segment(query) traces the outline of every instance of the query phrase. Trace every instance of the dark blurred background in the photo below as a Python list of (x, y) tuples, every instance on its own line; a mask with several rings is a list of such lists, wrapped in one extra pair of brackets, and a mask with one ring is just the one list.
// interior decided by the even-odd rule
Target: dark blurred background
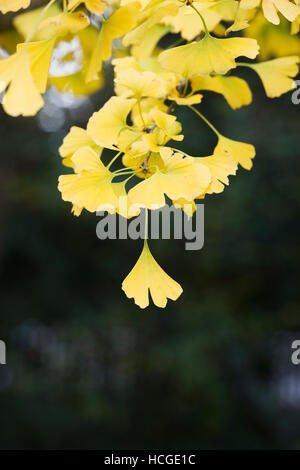
[[(254, 94), (254, 104), (233, 112), (221, 96), (207, 93), (201, 109), (226, 136), (253, 143), (258, 151), (252, 171), (239, 170), (224, 193), (205, 198), (205, 246), (200, 252), (184, 251), (184, 241), (151, 241), (152, 252), (164, 269), (184, 286), (184, 293), (176, 303), (169, 301), (165, 310), (152, 307), (142, 311), (121, 292), (121, 282), (136, 262), (141, 249), (141, 241), (99, 241), (95, 233), (98, 217), (85, 211), (79, 219), (70, 214), (70, 205), (62, 201), (57, 188), (57, 177), (65, 171), (57, 150), (70, 125), (84, 126), (90, 114), (99, 107), (111, 92), (108, 87), (97, 95), (77, 104), (60, 101), (55, 94), (48, 93), (47, 105), (36, 118), (12, 118), (0, 112), (1, 165), (1, 199), (0, 290), (1, 294), (0, 337), (7, 345), (7, 365), (0, 365), (0, 449), (300, 449), (300, 367), (291, 364), (291, 342), (300, 337), (299, 267), (300, 263), (299, 108), (292, 104), (290, 94), (275, 100), (267, 99), (257, 78), (247, 71)], [(209, 155), (216, 139), (209, 129), (188, 110), (179, 109), (178, 116), (184, 123), (185, 149), (193, 155)]]

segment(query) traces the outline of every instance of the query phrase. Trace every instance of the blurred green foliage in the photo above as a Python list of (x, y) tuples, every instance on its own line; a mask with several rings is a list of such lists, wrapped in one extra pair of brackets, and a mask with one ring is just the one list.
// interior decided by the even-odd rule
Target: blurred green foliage
[[(97, 216), (85, 213), (78, 219), (70, 214), (70, 206), (62, 201), (57, 188), (57, 176), (64, 172), (57, 149), (70, 125), (84, 125), (88, 115), (83, 112), (68, 118), (63, 129), (49, 135), (38, 128), (36, 119), (13, 119), (1, 113), (1, 200), (0, 289), (1, 301), (0, 338), (7, 342), (7, 366), (0, 366), (0, 449), (145, 449), (300, 448), (300, 366), (291, 366), (291, 341), (300, 338), (299, 266), (300, 262), (299, 107), (292, 105), (290, 95), (272, 101), (265, 98), (261, 85), (256, 79), (253, 105), (233, 112), (218, 95), (201, 105), (203, 111), (226, 136), (250, 142), (256, 146), (257, 153), (251, 173), (241, 169), (223, 194), (205, 199), (205, 248), (198, 252), (184, 251), (183, 241), (153, 241), (150, 246), (164, 269), (184, 286), (184, 293), (176, 303), (170, 301), (164, 311), (153, 307), (140, 311), (120, 290), (122, 280), (133, 266), (141, 249), (141, 241), (98, 241), (95, 232)], [(178, 116), (184, 120), (185, 150), (193, 155), (209, 155), (215, 142), (214, 135), (189, 110), (178, 109)], [(103, 97), (95, 95), (92, 106), (98, 107)]]

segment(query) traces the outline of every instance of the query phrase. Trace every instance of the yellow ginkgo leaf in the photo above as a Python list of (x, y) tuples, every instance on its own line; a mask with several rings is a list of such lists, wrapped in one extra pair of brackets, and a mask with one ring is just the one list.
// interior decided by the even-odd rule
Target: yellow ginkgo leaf
[[(125, 166), (130, 168), (137, 172), (135, 175), (143, 179), (147, 178), (155, 173), (159, 169), (164, 169), (164, 163), (159, 152), (151, 152), (149, 157), (145, 154), (136, 156), (131, 153), (127, 153), (123, 155), (122, 161)], [(143, 165), (144, 162), (147, 156), (147, 166)]]
[(235, 59), (239, 56), (244, 56), (253, 59), (258, 55), (259, 47), (256, 40), (251, 38), (229, 38), (221, 39), (213, 37), (207, 33), (202, 40), (185, 45), (166, 50), (159, 55), (159, 60), (163, 67), (174, 72), (181, 73), (185, 78), (197, 75), (207, 75), (214, 72), (218, 74), (225, 74), (231, 69), (236, 67)]
[[(234, 17), (234, 20), (230, 27), (226, 29), (225, 34), (226, 36), (231, 32), (235, 32), (243, 30), (249, 27), (249, 21), (253, 19), (256, 14), (255, 4), (256, 5), (259, 6), (260, 0), (245, 0), (244, 4), (246, 8), (242, 8), (241, 4), (244, 0), (240, 0), (237, 5)], [(251, 4), (255, 5), (252, 7)]]
[(73, 13), (66, 13), (64, 12), (56, 16), (52, 16), (42, 21), (39, 27), (39, 31), (42, 31), (45, 27), (48, 31), (52, 27), (52, 35), (59, 36), (64, 36), (69, 33), (75, 34), (85, 28), (89, 25), (89, 20), (86, 14), (82, 11), (78, 11)]
[(55, 38), (51, 38), (43, 41), (31, 42), (22, 44), (18, 44), (17, 51), (21, 51), (24, 47), (28, 50), (29, 56), (31, 73), (34, 79), (40, 93), (45, 93), (47, 87), (48, 73), (49, 69), (54, 46), (55, 42)]
[(208, 187), (204, 192), (200, 192), (198, 197), (203, 197), (205, 193), (211, 194), (214, 193), (221, 193), (224, 189), (224, 184), (229, 185), (228, 175), (235, 175), (237, 170), (237, 163), (235, 159), (230, 155), (224, 153), (223, 151), (219, 152), (215, 150), (213, 155), (206, 157), (199, 157), (195, 158), (195, 163), (207, 166), (209, 168), (211, 175), (211, 181)]
[(149, 305), (149, 289), (153, 302), (157, 307), (164, 308), (167, 303), (167, 299), (176, 300), (182, 294), (182, 289), (180, 285), (169, 276), (163, 270), (154, 259), (149, 249), (147, 241), (145, 242), (143, 250), (135, 266), (134, 267), (122, 283), (122, 288), (128, 298), (133, 298), (135, 302), (139, 307), (144, 308)]
[(27, 116), (35, 115), (43, 105), (43, 100), (40, 93), (44, 92), (46, 87), (48, 72), (54, 41), (48, 40), (34, 43), (19, 44), (16, 53), (6, 59), (0, 61), (0, 90), (3, 91), (8, 87), (3, 100), (3, 106), (6, 112), (14, 116), (22, 115)]
[[(131, 118), (135, 126), (141, 128), (145, 127), (150, 127), (154, 124), (153, 118), (151, 114), (153, 109), (158, 109), (162, 111), (167, 111), (167, 106), (160, 100), (152, 98), (145, 98), (140, 103), (140, 109), (137, 105), (132, 109)], [(142, 114), (142, 119), (141, 117)], [(143, 117), (143, 122), (142, 120)]]
[[(13, 75), (9, 86), (2, 101), (3, 107), (6, 112), (12, 116), (17, 116), (21, 115), (26, 116), (33, 116), (40, 110), (44, 103), (43, 100), (31, 73), (30, 68), (29, 55), (28, 50), (25, 49), (16, 55), (16, 62)], [(1, 63), (0, 65), (0, 78), (1, 76)]]
[[(154, 0), (139, 0), (140, 5), (141, 3), (142, 10), (145, 10), (146, 8), (147, 7), (152, 6), (150, 5), (156, 1), (156, 0), (152, 1)], [(121, 0), (121, 6), (130, 4), (133, 0)], [(157, 0), (159, 1), (161, 1), (162, 0)]]
[[(165, 16), (172, 15), (170, 16), (176, 15), (179, 9), (180, 5), (178, 1), (170, 0), (165, 0), (159, 1), (153, 0), (155, 1), (151, 1), (146, 10), (142, 12), (138, 26), (135, 28), (130, 28), (130, 29), (123, 39), (123, 45), (126, 47), (133, 45), (137, 46), (141, 44), (146, 36), (149, 30), (155, 25), (159, 24)], [(130, 7), (130, 4), (126, 5)]]
[[(279, 27), (274, 26), (272, 23), (266, 22), (264, 15), (260, 11), (255, 18), (255, 20), (251, 22), (249, 27), (245, 31), (245, 35), (249, 37), (256, 37), (260, 44), (260, 60), (268, 60), (275, 57), (291, 56), (299, 54), (299, 38), (294, 36), (289, 35), (287, 29), (290, 26), (285, 22)], [(299, 16), (294, 20), (298, 21)]]
[(261, 1), (262, 0), (240, 0), (240, 4), (239, 5), (241, 9), (245, 10), (249, 10), (255, 8), (256, 8), (260, 5)]
[(126, 188), (126, 181), (120, 182), (113, 182), (112, 185), (115, 194), (118, 199), (118, 204), (116, 208), (116, 212), (123, 217), (128, 219), (134, 217), (138, 216), (140, 213), (140, 209), (134, 206), (130, 198), (127, 193)]
[[(0, 61), (0, 93), (4, 91), (9, 84), (13, 79), (15, 75), (15, 71), (17, 66), (18, 59), (18, 55), (15, 53), (7, 58)], [(29, 63), (29, 58), (27, 55), (28, 61)]]
[[(156, 141), (156, 136), (152, 133), (143, 133), (142, 136), (138, 134), (136, 139), (130, 143), (127, 147), (121, 146), (119, 142), (119, 149), (123, 149), (124, 153), (127, 153), (136, 158), (136, 157), (147, 154), (149, 152), (159, 152), (159, 147)], [(122, 136), (125, 132), (121, 134), (121, 138)]]
[(84, 70), (79, 70), (79, 71), (70, 75), (58, 76), (53, 76), (49, 77), (49, 84), (54, 85), (59, 92), (65, 93), (69, 93), (77, 97), (85, 97), (99, 90), (104, 84), (103, 77), (99, 76), (100, 77), (96, 80), (86, 83)]
[(299, 33), (300, 29), (300, 16), (299, 14), (293, 22), (292, 21), (291, 28), (291, 35), (295, 35)]
[(75, 207), (84, 208), (91, 212), (99, 210), (106, 210), (113, 214), (118, 204), (118, 199), (114, 191), (112, 184), (112, 180), (114, 176), (103, 164), (100, 159), (98, 154), (90, 147), (82, 147), (71, 157), (76, 174), (66, 175), (60, 175), (58, 188), (62, 195), (62, 200), (71, 202)]
[[(14, 27), (18, 32), (25, 39), (28, 37), (35, 41), (48, 39), (53, 36), (53, 26), (50, 25), (40, 30), (36, 27), (42, 15), (44, 20), (49, 18), (54, 17), (62, 13), (61, 9), (57, 3), (52, 5), (45, 11), (43, 7), (32, 10), (27, 11), (17, 15), (13, 19), (13, 23)], [(33, 35), (32, 37), (32, 32), (36, 30)]]
[(210, 169), (208, 165), (207, 164), (203, 164), (198, 158), (194, 158), (194, 162), (198, 176), (198, 195), (200, 194), (204, 194), (207, 190), (212, 181), (212, 174)]
[(177, 89), (178, 88), (173, 88), (169, 94), (168, 97), (169, 100), (175, 101), (177, 105), (190, 106), (195, 104), (199, 104), (202, 100), (203, 96), (200, 94), (190, 94), (183, 97), (180, 94)]
[(252, 96), (251, 91), (246, 81), (240, 78), (231, 76), (197, 76), (191, 78), (191, 85), (193, 92), (201, 90), (207, 90), (222, 94), (228, 103), (233, 109), (237, 109), (242, 106), (250, 104), (252, 100)]
[(252, 168), (253, 164), (252, 160), (255, 156), (255, 150), (254, 146), (250, 144), (229, 139), (219, 134), (219, 138), (217, 146), (215, 147), (214, 154), (227, 156), (231, 157), (244, 168), (248, 170)]
[(89, 146), (85, 146), (80, 148), (73, 154), (72, 159), (74, 165), (74, 169), (75, 173), (78, 173), (88, 171), (92, 171), (109, 172), (104, 165), (100, 159), (99, 153), (98, 153)]
[(69, 0), (68, 5), (68, 10), (72, 10), (74, 7), (78, 6), (82, 3), (84, 3), (86, 7), (90, 12), (95, 14), (99, 16), (101, 16), (104, 11), (106, 7), (106, 3), (100, 0), (85, 0), (81, 1), (77, 0)]
[(116, 85), (115, 89), (117, 94), (126, 98), (131, 97), (137, 98), (139, 100), (143, 97), (161, 98), (167, 95), (168, 91), (166, 82), (161, 78), (151, 71), (147, 71), (139, 72), (132, 68), (131, 69), (127, 69), (118, 73), (115, 79), (115, 83)]
[(138, 59), (143, 59), (151, 57), (152, 54), (159, 40), (166, 34), (170, 31), (171, 28), (172, 27), (160, 24), (155, 24), (150, 28), (146, 31), (141, 41), (137, 44), (132, 46), (131, 52), (134, 57)]
[(136, 102), (136, 99), (129, 99), (114, 96), (110, 98), (100, 110), (92, 115), (87, 126), (87, 132), (97, 144), (103, 147), (114, 149), (118, 142), (118, 138), (122, 130), (127, 128), (127, 117)]
[[(130, 128), (124, 128), (120, 133), (118, 138), (117, 139), (117, 146), (119, 150), (120, 151), (124, 153), (128, 152), (132, 153), (133, 152), (132, 148), (135, 143), (143, 138), (143, 133), (140, 131), (135, 131)], [(134, 150), (134, 153), (141, 154), (141, 152), (139, 149), (136, 153)], [(145, 148), (145, 144), (142, 146)], [(147, 150), (149, 146), (146, 146)]]
[(287, 0), (262, 0), (262, 7), (265, 18), (272, 23), (276, 25), (280, 24), (280, 19), (278, 14), (278, 10), (288, 21), (294, 21), (300, 13), (300, 6), (296, 5), (291, 1)]
[[(183, 5), (175, 16), (166, 16), (161, 20), (167, 25), (172, 25), (172, 33), (181, 33), (181, 36), (188, 41), (192, 41), (197, 36), (205, 30), (201, 21), (199, 21), (199, 17), (196, 11), (185, 5)], [(216, 9), (210, 8), (213, 3), (211, 2), (204, 1), (202, 2), (193, 3), (195, 8), (200, 11), (203, 18), (209, 31), (212, 31), (222, 18), (221, 14)]]
[(182, 128), (181, 124), (176, 120), (176, 116), (167, 113), (162, 111), (157, 108), (153, 108), (150, 112), (152, 118), (157, 127), (153, 130), (156, 137), (157, 141), (159, 145), (163, 145), (171, 139), (178, 141), (182, 141), (184, 137), (181, 133)]
[(208, 187), (211, 180), (210, 173), (207, 167), (203, 166), (201, 173), (196, 165), (193, 158), (178, 153), (174, 153), (170, 148), (165, 147), (160, 149), (160, 154), (164, 164), (162, 169), (157, 168), (155, 173), (151, 176), (138, 184), (129, 191), (129, 195), (133, 204), (137, 207), (145, 207), (149, 209), (156, 209), (165, 206), (165, 194), (172, 200), (176, 200), (183, 198), (189, 201), (193, 200), (203, 188)]
[(56, 52), (56, 58), (55, 67), (52, 68), (49, 79), (49, 83), (54, 85), (60, 92), (67, 92), (80, 97), (84, 97), (100, 89), (104, 84), (104, 80), (102, 74), (96, 79), (87, 83), (85, 79), (87, 70), (94, 47), (96, 41), (98, 36), (97, 30), (91, 26), (77, 33), (70, 41), (64, 41), (58, 44)]
[(10, 11), (14, 11), (13, 12), (26, 8), (30, 5), (31, 1), (32, 0), (0, 0), (0, 12), (5, 14), (6, 13)]
[[(76, 216), (79, 216), (84, 208), (88, 206), (89, 210), (93, 209), (93, 202), (91, 202), (94, 194), (98, 199), (96, 184), (103, 184), (102, 176), (105, 176), (105, 169), (108, 173), (109, 181), (114, 177), (99, 161), (99, 157), (101, 157), (102, 149), (98, 148), (96, 153), (90, 146), (80, 147), (73, 153), (74, 147), (79, 145), (79, 142), (83, 143), (84, 140), (89, 141), (82, 133), (80, 140), (78, 129), (73, 128), (73, 134), (78, 133), (77, 145), (75, 141), (73, 147), (65, 148), (69, 156), (72, 151), (72, 158), (66, 158), (70, 163), (68, 166), (72, 167), (75, 173), (81, 174), (80, 182), (78, 185), (78, 178), (67, 179), (63, 178), (70, 175), (65, 175), (60, 177), (59, 181), (62, 186), (60, 186), (65, 195), (66, 182), (71, 184), (73, 190), (77, 193), (83, 191), (82, 195), (66, 195), (78, 202), (73, 204), (71, 212)], [(99, 210), (107, 210), (111, 213), (117, 213), (126, 218), (130, 218), (139, 215), (140, 209), (133, 206), (126, 192), (125, 181), (121, 182), (112, 182), (111, 186), (114, 196), (112, 200), (108, 203), (107, 197), (100, 201)], [(110, 191), (108, 194), (111, 195)]]
[(236, 19), (232, 25), (228, 28), (226, 30), (226, 35), (230, 33), (231, 32), (235, 32), (243, 30), (249, 27), (249, 20), (245, 19), (241, 20)]
[(74, 216), (79, 217), (81, 215), (83, 208), (78, 206), (74, 204), (73, 205), (71, 210), (71, 214), (72, 212)]
[(225, 2), (220, 2), (216, 3), (213, 7), (213, 9), (217, 11), (221, 16), (222, 21), (228, 22), (232, 22), (236, 16), (238, 7), (238, 3), (234, 0), (228, 0)]
[(295, 83), (292, 77), (294, 77), (298, 74), (299, 68), (298, 64), (300, 60), (299, 56), (292, 56), (288, 57), (284, 57), (268, 61), (255, 64), (248, 64), (252, 69), (256, 71), (262, 81), (266, 94), (270, 98), (278, 97), (294, 88)]
[(96, 151), (99, 151), (100, 147), (94, 142), (88, 134), (86, 130), (76, 126), (72, 126), (69, 132), (66, 136), (63, 141), (63, 143), (59, 149), (59, 153), (63, 159), (63, 164), (70, 167), (74, 168), (74, 162), (70, 159), (76, 151), (83, 147), (89, 147)]
[(117, 10), (106, 20), (102, 24), (89, 66), (86, 78), (87, 82), (98, 78), (98, 74), (102, 68), (102, 63), (110, 58), (111, 55), (112, 43), (114, 39), (122, 37), (127, 31), (131, 30), (136, 23), (139, 13), (140, 5), (138, 2), (134, 2), (122, 7)]
[(188, 217), (188, 218), (192, 217), (197, 208), (195, 202), (193, 201), (188, 201), (183, 198), (181, 198), (175, 201), (172, 201), (175, 208), (181, 208), (183, 211)]

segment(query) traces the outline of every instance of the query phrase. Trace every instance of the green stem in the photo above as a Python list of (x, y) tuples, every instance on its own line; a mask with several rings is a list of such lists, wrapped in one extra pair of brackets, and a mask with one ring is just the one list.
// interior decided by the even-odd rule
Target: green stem
[(135, 171), (133, 174), (126, 179), (124, 181), (125, 184), (133, 177), (137, 174), (136, 173)]
[(183, 94), (183, 96), (185, 96), (187, 92), (188, 86), (189, 81), (188, 78), (186, 78), (185, 83)]
[(149, 244), (147, 243), (148, 237), (148, 210), (149, 209), (145, 208), (145, 231), (144, 246), (146, 246)]
[[(73, 13), (80, 4), (81, 2), (81, 0), (77, 2), (69, 12), (69, 13)], [(227, 0), (223, 0), (225, 1)]]
[(252, 64), (250, 63), (236, 62), (236, 65), (239, 66), (245, 67), (252, 68)]
[(50, 0), (48, 4), (45, 6), (40, 15), (32, 30), (27, 37), (25, 43), (30, 42), (32, 38), (33, 38), (40, 23), (44, 16), (48, 10), (56, 1), (57, 0)]
[(117, 172), (113, 173), (114, 177), (123, 176), (125, 175), (135, 173), (132, 171), (129, 171), (125, 172), (119, 172), (119, 173)]
[(118, 170), (114, 172), (113, 173), (114, 176), (122, 176), (124, 174), (131, 173), (135, 170), (133, 170), (128, 167), (129, 168), (123, 168), (120, 170)]
[(140, 99), (138, 99), (137, 104), (138, 104), (138, 108), (141, 120), (142, 120), (142, 123), (145, 129), (146, 125), (145, 122), (143, 118), (142, 112)]
[(209, 35), (209, 32), (205, 21), (202, 15), (193, 4), (188, 5), (197, 13), (201, 20), (202, 21), (206, 36), (207, 35)]
[(189, 155), (183, 151), (172, 147), (170, 147), (172, 151), (173, 150), (175, 152), (185, 155), (186, 157), (190, 157), (190, 155)]
[(121, 151), (119, 152), (114, 156), (110, 162), (107, 167), (108, 170), (114, 162), (122, 153)]
[(179, 39), (172, 44), (166, 48), (166, 50), (170, 49), (174, 47), (178, 46), (184, 42), (185, 42), (185, 39), (183, 38), (181, 38)]
[(202, 113), (192, 106), (187, 106), (194, 112), (210, 127), (217, 136), (218, 136), (222, 135), (220, 133), (213, 125), (210, 121), (209, 122)]

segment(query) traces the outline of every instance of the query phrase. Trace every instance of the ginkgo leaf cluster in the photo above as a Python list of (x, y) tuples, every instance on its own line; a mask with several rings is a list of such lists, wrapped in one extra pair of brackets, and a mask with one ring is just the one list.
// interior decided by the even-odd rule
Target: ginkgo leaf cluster
[[(38, 9), (30, 9), (30, 0), (0, 0), (0, 14), (14, 12), (13, 29), (0, 34), (0, 90), (3, 94), (2, 104), (4, 111), (12, 116), (35, 116), (44, 105), (49, 87), (55, 86), (59, 92), (84, 97), (99, 90), (108, 79), (115, 92), (89, 118), (84, 129), (73, 125), (58, 150), (67, 171), (59, 177), (58, 188), (64, 201), (71, 204), (71, 212), (78, 218), (84, 210), (94, 213), (100, 209), (127, 218), (137, 217), (142, 211), (156, 210), (169, 202), (192, 218), (198, 200), (222, 193), (240, 169), (251, 170), (256, 151), (254, 145), (224, 135), (202, 112), (206, 102), (216, 95), (216, 100), (224, 100), (233, 111), (250, 104), (255, 97), (248, 82), (255, 72), (269, 98), (276, 98), (293, 89), (298, 71), (300, 44), (298, 35), (300, 28), (300, 6), (292, 0), (205, 0), (201, 1), (179, 0), (82, 0), (50, 1)], [(165, 307), (168, 299), (175, 300), (182, 294), (182, 287), (165, 272), (151, 255), (147, 236), (139, 259), (122, 284), (125, 294), (143, 309), (149, 305), (149, 292), (156, 307)], [(209, 155), (203, 156), (200, 141), (198, 155), (192, 156), (185, 152), (185, 122), (179, 119), (181, 107), (186, 107), (217, 139)], [(242, 79), (237, 72), (242, 67), (245, 71)], [(103, 154), (111, 156), (108, 163)]]

